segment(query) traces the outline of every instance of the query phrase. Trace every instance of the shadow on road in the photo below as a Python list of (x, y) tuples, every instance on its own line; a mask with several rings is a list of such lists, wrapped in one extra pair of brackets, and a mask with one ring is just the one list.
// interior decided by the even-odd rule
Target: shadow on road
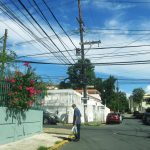
[(53, 136), (63, 140), (73, 141), (71, 140), (73, 139), (65, 137), (61, 136)]

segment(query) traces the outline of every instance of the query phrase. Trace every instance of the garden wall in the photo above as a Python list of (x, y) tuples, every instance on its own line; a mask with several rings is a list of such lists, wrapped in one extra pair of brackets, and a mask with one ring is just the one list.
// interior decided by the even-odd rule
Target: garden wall
[(43, 111), (37, 110), (31, 110), (24, 112), (20, 113), (13, 110), (9, 110), (8, 108), (4, 107), (0, 107), (0, 145), (3, 144), (16, 141), (17, 140), (30, 136), (31, 136), (34, 134), (42, 132), (43, 126)]

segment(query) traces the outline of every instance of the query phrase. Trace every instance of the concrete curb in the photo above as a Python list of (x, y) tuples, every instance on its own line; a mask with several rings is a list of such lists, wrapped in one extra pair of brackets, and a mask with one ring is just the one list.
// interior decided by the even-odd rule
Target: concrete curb
[[(69, 140), (62, 140), (60, 143), (56, 144), (48, 149), (49, 150), (56, 150), (60, 149), (63, 145), (69, 142)], [(71, 135), (67, 137), (69, 138), (67, 139), (71, 139), (75, 136)]]

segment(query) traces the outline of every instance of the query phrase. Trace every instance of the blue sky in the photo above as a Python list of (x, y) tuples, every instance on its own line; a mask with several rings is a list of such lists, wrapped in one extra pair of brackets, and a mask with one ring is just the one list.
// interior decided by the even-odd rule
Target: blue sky
[[(150, 41), (150, 17), (149, 13), (150, 9), (150, 0), (85, 0), (81, 0), (81, 5), (85, 31), (84, 34), (84, 41), (94, 41), (101, 40), (100, 48), (109, 47), (143, 45), (149, 45)], [(35, 56), (30, 56), (22, 58), (24, 60), (30, 60), (43, 62), (58, 63), (67, 62), (68, 60), (72, 63), (78, 59), (75, 54), (75, 48), (68, 38), (65, 35), (55, 20), (42, 0), (35, 0), (44, 15), (48, 21), (65, 45), (66, 49), (71, 50), (62, 54), (57, 53), (53, 54), (49, 53), (49, 51), (58, 51), (57, 49), (50, 41), (46, 36), (21, 5), (18, 0), (1, 0), (0, 8), (0, 37), (3, 36), (6, 27), (8, 30), (8, 49), (16, 52), (18, 56), (23, 56), (35, 54), (48, 53), (48, 54)], [(98, 49), (98, 45), (92, 45), (91, 47), (88, 45), (84, 47), (91, 50), (86, 50), (86, 58), (90, 59), (92, 63), (120, 62), (137, 61), (149, 60), (150, 56), (150, 46), (145, 46), (133, 48), (133, 47), (124, 48)], [(76, 47), (79, 48), (79, 26), (76, 17), (78, 17), (78, 13), (77, 0), (45, 0), (46, 4), (50, 7), (52, 11), (65, 30), (69, 35)], [(107, 77), (110, 75), (120, 78), (141, 79), (150, 79), (150, 64), (144, 64), (140, 65), (133, 65), (111, 66), (96, 66), (95, 71), (98, 77)], [(64, 47), (56, 37), (46, 22), (42, 18), (41, 12), (37, 13), (38, 8), (36, 6), (33, 0), (22, 0), (24, 5), (44, 30), (51, 38), (61, 51), (65, 51)], [(66, 77), (67, 66), (49, 65), (41, 65), (33, 64), (33, 66), (39, 74), (46, 78), (50, 76), (52, 80), (59, 81)], [(138, 81), (135, 83), (119, 81), (119, 89), (129, 94), (135, 88), (141, 87), (148, 92), (150, 91), (150, 83), (146, 82), (142, 83)], [(32, 31), (32, 35), (16, 24), (13, 17), (12, 21), (5, 13), (4, 6), (10, 9), (24, 25)], [(46, 48), (40, 43), (34, 41), (33, 32), (38, 38), (42, 38), (42, 42), (46, 43), (48, 48)], [(133, 54), (135, 55), (128, 55)]]

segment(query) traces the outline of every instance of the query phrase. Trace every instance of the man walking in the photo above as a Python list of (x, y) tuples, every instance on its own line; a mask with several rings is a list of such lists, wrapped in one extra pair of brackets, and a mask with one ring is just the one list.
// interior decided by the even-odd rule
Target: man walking
[(81, 115), (80, 110), (75, 106), (77, 105), (73, 104), (72, 107), (74, 110), (73, 122), (73, 126), (76, 125), (77, 129), (77, 134), (75, 134), (75, 141), (79, 141), (80, 139), (80, 131), (81, 119)]

